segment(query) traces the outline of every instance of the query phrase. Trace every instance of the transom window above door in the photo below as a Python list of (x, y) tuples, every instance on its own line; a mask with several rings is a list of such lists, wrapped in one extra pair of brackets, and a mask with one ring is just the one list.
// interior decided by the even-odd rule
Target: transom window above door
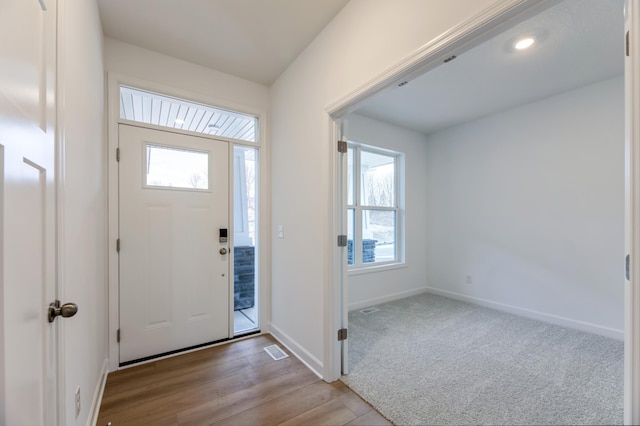
[(258, 118), (251, 115), (230, 111), (164, 95), (126, 86), (120, 86), (120, 118), (124, 120), (183, 130), (203, 134), (233, 139), (248, 142), (258, 142)]

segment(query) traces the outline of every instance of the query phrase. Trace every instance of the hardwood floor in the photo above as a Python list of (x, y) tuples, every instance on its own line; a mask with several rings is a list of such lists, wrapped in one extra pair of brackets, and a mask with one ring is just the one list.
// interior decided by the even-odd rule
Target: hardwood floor
[(111, 373), (108, 377), (97, 424), (103, 426), (110, 422), (112, 426), (127, 425), (281, 425), (386, 425), (391, 424), (369, 405), (339, 381), (329, 384), (321, 380), (293, 356), (275, 362), (262, 348), (277, 343), (269, 334), (252, 338), (167, 359)]

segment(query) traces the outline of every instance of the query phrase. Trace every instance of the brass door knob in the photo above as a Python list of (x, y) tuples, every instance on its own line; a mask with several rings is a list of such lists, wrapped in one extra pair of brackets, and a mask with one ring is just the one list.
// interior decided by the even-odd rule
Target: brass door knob
[(53, 322), (57, 316), (61, 316), (65, 318), (73, 317), (78, 311), (78, 306), (74, 303), (66, 303), (61, 306), (60, 300), (56, 300), (56, 301), (50, 304), (48, 310), (48, 318), (49, 322)]

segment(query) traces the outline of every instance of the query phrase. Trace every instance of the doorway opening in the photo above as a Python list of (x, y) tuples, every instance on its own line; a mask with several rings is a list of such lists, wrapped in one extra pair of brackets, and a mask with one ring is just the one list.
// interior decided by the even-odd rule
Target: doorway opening
[(260, 332), (259, 287), (259, 172), (260, 146), (258, 117), (119, 84), (119, 136), (117, 142), (118, 205), (119, 297), (118, 342), (121, 366), (157, 358)]
[[(584, 324), (592, 331), (622, 340), (623, 332), (624, 279), (617, 273), (624, 253), (624, 178), (623, 1), (589, 3), (595, 16), (588, 21), (603, 23), (610, 15), (602, 10), (613, 7), (616, 11), (613, 39), (607, 31), (595, 31), (597, 42), (571, 49), (565, 59), (573, 59), (568, 69), (578, 68), (582, 71), (548, 74), (544, 67), (527, 60), (536, 56), (550, 59), (554, 50), (562, 47), (554, 28), (539, 21), (525, 34), (515, 34), (525, 21), (511, 22), (507, 31), (496, 36), (493, 49), (473, 50), (489, 39), (480, 33), (465, 46), (442, 53), (442, 60), (434, 57), (425, 78), (432, 78), (429, 92), (410, 93), (423, 79), (411, 72), (374, 98), (342, 107), (342, 113), (333, 116), (349, 123), (346, 138), (376, 145), (371, 134), (386, 135), (380, 139), (396, 142), (400, 139), (382, 128), (397, 127), (425, 137), (423, 170), (414, 162), (420, 153), (407, 155), (407, 177), (419, 175), (425, 178), (407, 188), (407, 265), (421, 282), (400, 271), (382, 274), (379, 281), (370, 274), (363, 280), (351, 273), (343, 274), (348, 300), (341, 300), (350, 312), (424, 291), (480, 304), (489, 301), (498, 309), (512, 308), (520, 297), (519, 314), (536, 311), (541, 319), (579, 328)], [(571, 103), (596, 106), (605, 97), (612, 108), (575, 118), (578, 125), (601, 123), (597, 133), (591, 132), (586, 138), (599, 138), (600, 144), (557, 144), (539, 152), (524, 145), (517, 149), (507, 143), (497, 147), (499, 129), (489, 118), (500, 115), (518, 138), (525, 139), (534, 133), (524, 129), (537, 126), (516, 115), (525, 109), (558, 112), (546, 118), (559, 121)], [(563, 178), (563, 166), (575, 166), (588, 175), (587, 165), (578, 165), (585, 151), (596, 168), (599, 161), (607, 163), (607, 183), (614, 191), (600, 200), (591, 190), (602, 182), (583, 187), (568, 170)], [(586, 266), (603, 265), (594, 275), (606, 274), (599, 291), (584, 283), (594, 278), (575, 272), (565, 287), (557, 286), (569, 261), (575, 262), (574, 272)], [(532, 96), (498, 106), (509, 95), (522, 95), (523, 91), (511, 85), (528, 72), (536, 74), (517, 84), (537, 92)], [(591, 222), (590, 230), (607, 229), (606, 235), (596, 236), (585, 244), (578, 243), (585, 235), (575, 226)], [(570, 140), (572, 133), (539, 121), (537, 130), (548, 128), (552, 137), (540, 141), (545, 143), (561, 135)], [(515, 205), (528, 208), (529, 226), (519, 227)], [(556, 7), (586, 9), (585, 2), (552, 2), (546, 12)], [(528, 35), (536, 40), (530, 50), (518, 49), (519, 35)], [(509, 228), (508, 234), (527, 243), (517, 246), (496, 235)], [(472, 143), (481, 134), (498, 136), (486, 144)], [(611, 126), (587, 118), (614, 115)], [(524, 178), (523, 168), (538, 161), (538, 170)], [(590, 56), (601, 62), (595, 67), (577, 65)], [(592, 155), (607, 143), (614, 148), (604, 156)], [(580, 192), (598, 207), (581, 207)], [(580, 252), (558, 252), (561, 247), (581, 246)], [(499, 93), (491, 90), (494, 77), (504, 86)], [(614, 47), (605, 53), (587, 50), (605, 45)], [(425, 203), (428, 211), (411, 210), (412, 205)], [(576, 14), (571, 14), (573, 27), (582, 25)], [(590, 297), (572, 290), (589, 287)], [(413, 279), (411, 286), (399, 292), (399, 285)], [(451, 109), (467, 116), (452, 120)], [(467, 60), (480, 57), (488, 62), (472, 64)], [(523, 286), (533, 277), (538, 277), (537, 285)], [(354, 344), (354, 332), (349, 329), (350, 349)], [(538, 225), (543, 232), (526, 236)], [(551, 234), (567, 238), (563, 240), (543, 237)], [(536, 246), (548, 248), (538, 257)], [(421, 200), (419, 191), (429, 194), (429, 199)], [(415, 239), (416, 234), (428, 240), (426, 244)], [(422, 127), (409, 127), (418, 118)], [(343, 371), (353, 371), (353, 365), (343, 366)], [(382, 148), (403, 150), (383, 143)], [(361, 354), (342, 359), (359, 360)], [(412, 108), (403, 108), (402, 103), (409, 101)], [(562, 164), (553, 164), (568, 153)], [(552, 87), (569, 83), (574, 86)], [(589, 76), (587, 70), (600, 74)], [(596, 240), (605, 242), (597, 248)], [(377, 123), (377, 131), (370, 129)]]

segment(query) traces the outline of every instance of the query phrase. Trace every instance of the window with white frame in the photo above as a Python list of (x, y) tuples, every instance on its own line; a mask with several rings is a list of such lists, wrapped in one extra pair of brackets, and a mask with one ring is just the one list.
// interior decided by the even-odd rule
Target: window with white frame
[(120, 85), (120, 118), (124, 120), (148, 124), (238, 140), (246, 142), (258, 142), (258, 118), (255, 116), (219, 108), (144, 90)]
[(347, 235), (348, 265), (352, 269), (402, 262), (401, 219), (400, 193), (401, 173), (401, 153), (350, 142), (347, 151), (348, 162), (347, 185), (347, 220), (348, 224)]

